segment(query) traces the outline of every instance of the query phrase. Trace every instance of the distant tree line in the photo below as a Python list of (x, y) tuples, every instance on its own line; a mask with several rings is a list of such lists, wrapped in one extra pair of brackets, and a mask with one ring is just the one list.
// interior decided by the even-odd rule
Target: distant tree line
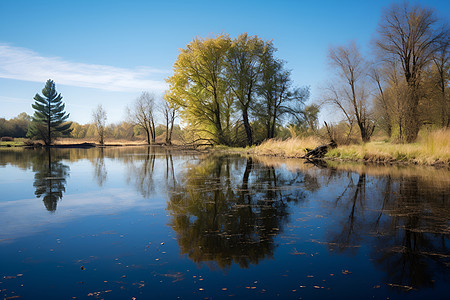
[(27, 133), (29, 124), (31, 123), (31, 116), (30, 116), (24, 112), (15, 117), (8, 120), (4, 118), (0, 118), (0, 137), (11, 137), (16, 138), (25, 137)]
[[(103, 129), (103, 138), (115, 139), (130, 140), (146, 139), (146, 135), (143, 129), (132, 123), (125, 121), (105, 125)], [(24, 112), (11, 119), (0, 118), (0, 137), (24, 138), (27, 136), (28, 128), (31, 123), (32, 118)], [(68, 137), (79, 139), (86, 139), (91, 140), (98, 139), (100, 143), (100, 137), (98, 132), (97, 125), (95, 122), (84, 124), (80, 124), (76, 122), (71, 122), (71, 127), (72, 131)], [(156, 142), (162, 143), (166, 143), (166, 126), (162, 124), (155, 125), (155, 134)], [(182, 135), (180, 126), (175, 124), (172, 130), (174, 136), (179, 139)]]

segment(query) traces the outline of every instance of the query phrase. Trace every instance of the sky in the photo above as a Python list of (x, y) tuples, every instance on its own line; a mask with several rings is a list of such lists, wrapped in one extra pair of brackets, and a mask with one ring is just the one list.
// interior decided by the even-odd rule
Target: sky
[[(295, 87), (311, 86), (311, 101), (320, 101), (321, 88), (331, 77), (332, 72), (327, 62), (327, 52), (330, 46), (344, 45), (355, 40), (368, 57), (371, 53), (370, 42), (374, 37), (383, 9), (393, 4), (393, 0), (358, 1), (248, 0), (209, 1), (197, 0), (182, 1), (94, 0), (56, 0), (52, 1), (34, 0), (0, 0), (0, 118), (10, 119), (23, 112), (33, 115), (32, 103), (34, 95), (41, 92), (48, 78), (54, 80), (58, 92), (62, 94), (71, 121), (85, 124), (92, 121), (92, 112), (100, 103), (106, 111), (108, 118), (107, 123), (117, 123), (126, 119), (126, 109), (144, 90), (153, 93), (159, 100), (167, 87), (165, 79), (172, 75), (172, 67), (180, 50), (197, 37), (207, 37), (213, 34), (228, 33), (232, 39), (242, 33), (258, 36), (264, 40), (272, 40), (277, 50), (277, 57), (286, 61)], [(419, 3), (436, 10), (437, 16), (445, 20), (450, 21), (450, 0), (427, 0)]]

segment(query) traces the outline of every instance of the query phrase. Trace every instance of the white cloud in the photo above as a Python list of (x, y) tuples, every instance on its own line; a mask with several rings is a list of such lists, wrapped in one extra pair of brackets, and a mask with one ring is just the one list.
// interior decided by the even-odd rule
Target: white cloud
[(59, 84), (81, 87), (85, 87), (101, 89), (109, 91), (148, 91), (161, 92), (167, 88), (166, 84), (162, 78), (158, 80), (150, 79), (152, 77), (166, 77), (169, 72), (164, 70), (160, 70), (147, 67), (141, 67), (133, 69), (120, 68), (111, 66), (79, 63), (71, 62), (58, 57), (44, 57), (35, 52), (28, 49), (10, 46), (5, 44), (0, 44), (0, 78), (4, 78), (36, 82), (44, 82), (50, 78)]

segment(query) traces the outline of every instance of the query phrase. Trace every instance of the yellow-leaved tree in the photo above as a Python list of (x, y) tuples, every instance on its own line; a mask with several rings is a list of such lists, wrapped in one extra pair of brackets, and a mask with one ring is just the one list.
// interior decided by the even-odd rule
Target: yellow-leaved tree
[(200, 38), (196, 38), (183, 49), (182, 48), (174, 65), (174, 74), (167, 80), (170, 86), (169, 95), (165, 98), (173, 105), (179, 108), (181, 117), (186, 124), (195, 134), (198, 140), (204, 140), (220, 144), (230, 144), (231, 113), (232, 103), (225, 87), (226, 84), (223, 71), (225, 67), (225, 57), (231, 44), (230, 38), (224, 34), (220, 34), (206, 39)]

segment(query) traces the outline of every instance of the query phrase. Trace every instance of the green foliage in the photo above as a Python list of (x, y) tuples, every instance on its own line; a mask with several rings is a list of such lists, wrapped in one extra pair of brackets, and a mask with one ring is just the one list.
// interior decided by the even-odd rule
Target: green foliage
[(65, 106), (62, 102), (62, 96), (56, 92), (55, 85), (53, 81), (49, 79), (42, 91), (43, 96), (36, 94), (34, 98), (35, 102), (32, 106), (35, 112), (28, 130), (27, 137), (35, 139), (42, 139), (46, 145), (51, 145), (56, 138), (62, 136), (68, 136), (71, 132), (71, 122), (66, 122), (69, 116), (64, 110)]
[[(167, 80), (171, 89), (166, 93), (165, 98), (171, 106), (179, 109), (185, 130), (190, 130), (189, 136), (191, 141), (205, 140), (216, 144), (233, 145), (251, 145), (266, 138), (274, 137), (276, 128), (284, 122), (283, 117), (287, 115), (294, 116), (297, 120), (302, 119), (303, 101), (309, 97), (309, 88), (297, 89), (291, 86), (290, 72), (284, 68), (284, 62), (274, 57), (275, 49), (271, 42), (266, 42), (255, 36), (250, 36), (243, 34), (232, 40), (227, 35), (223, 34), (204, 39), (197, 38), (187, 45), (186, 49), (182, 49), (174, 65), (174, 75)], [(259, 133), (260, 123), (265, 129), (265, 137), (259, 137)]]
[(187, 45), (186, 50), (182, 48), (174, 65), (174, 75), (168, 79), (170, 86), (170, 94), (167, 98), (173, 105), (181, 108), (180, 112), (184, 122), (188, 124), (195, 131), (200, 139), (210, 140), (220, 144), (229, 144), (230, 115), (231, 105), (225, 88), (226, 84), (224, 75), (225, 57), (231, 43), (230, 38), (225, 35), (218, 35), (218, 36), (206, 39), (197, 38)]

